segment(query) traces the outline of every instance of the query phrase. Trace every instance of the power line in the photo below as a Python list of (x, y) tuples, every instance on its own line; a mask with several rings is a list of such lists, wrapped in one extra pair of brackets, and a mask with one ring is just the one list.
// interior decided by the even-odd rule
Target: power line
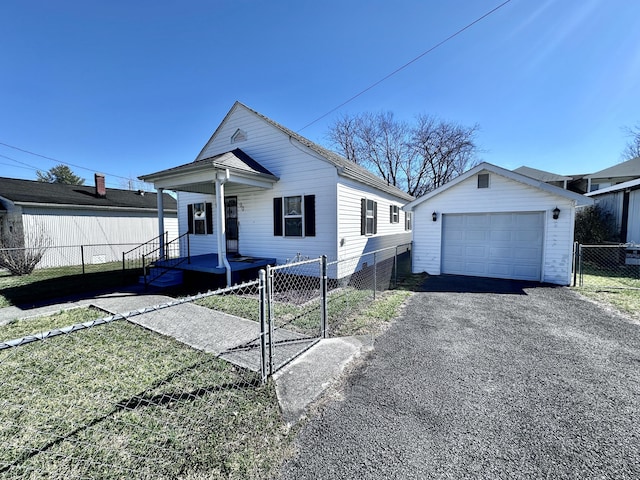
[[(5, 165), (16, 168), (20, 168), (37, 172), (41, 171), (39, 168), (29, 164), (8, 156), (0, 154), (0, 158), (8, 159), (13, 162), (15, 162), (24, 166), (17, 165), (1, 162), (0, 161), (0, 165)], [(117, 183), (107, 180), (105, 185), (120, 187)], [(132, 179), (127, 179), (125, 180), (129, 181)], [(0, 144), (4, 145), (6, 144), (2, 144), (0, 141)], [(126, 178), (124, 177), (118, 177), (121, 178)], [(81, 168), (83, 167), (78, 167)], [(106, 174), (109, 175), (111, 174)]]
[[(42, 158), (53, 161), (58, 163), (93, 172), (96, 170), (88, 168), (78, 165), (67, 162), (62, 161), (57, 159), (33, 152), (11, 145), (6, 143), (0, 142), (0, 145), (19, 151)], [(104, 172), (101, 170), (104, 174), (109, 176), (118, 178), (126, 180), (130, 180), (130, 178), (117, 175), (112, 173)], [(22, 164), (27, 165), (38, 170), (37, 168), (27, 164), (11, 158), (1, 155), (4, 157)]]
[(495, 12), (510, 2), (512, 0), (507, 0), (502, 3), (473, 21), (422, 53), (382, 78), (340, 104), (314, 120), (297, 131), (299, 132), (314, 124), (339, 109), (351, 102), (362, 95), (398, 73), (428, 54), (454, 38)]

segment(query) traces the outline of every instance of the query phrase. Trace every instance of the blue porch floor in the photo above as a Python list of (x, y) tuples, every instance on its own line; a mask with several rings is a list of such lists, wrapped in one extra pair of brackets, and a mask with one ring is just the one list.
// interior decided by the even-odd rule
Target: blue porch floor
[[(218, 268), (218, 254), (206, 254), (201, 255), (191, 256), (190, 260), (184, 257), (155, 262), (155, 266), (160, 268), (164, 267), (177, 269), (181, 270), (225, 275), (226, 271), (224, 267)], [(257, 269), (276, 264), (276, 258), (267, 258), (243, 256), (236, 257), (230, 256), (226, 256), (232, 272), (239, 272), (252, 269)]]

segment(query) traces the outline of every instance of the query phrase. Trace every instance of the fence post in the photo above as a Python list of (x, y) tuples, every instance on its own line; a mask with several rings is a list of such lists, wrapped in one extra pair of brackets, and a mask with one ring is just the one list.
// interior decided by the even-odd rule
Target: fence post
[(574, 242), (573, 255), (573, 287), (577, 286), (577, 278), (578, 258), (578, 249), (579, 245), (578, 242)]
[(269, 371), (268, 375), (272, 376), (274, 372), (273, 357), (273, 349), (274, 337), (272, 306), (273, 284), (273, 273), (270, 265), (266, 265), (266, 272), (265, 293), (267, 301), (266, 308), (266, 318), (268, 329), (268, 336), (269, 340), (268, 345), (268, 359)]
[(397, 288), (398, 284), (397, 280), (398, 256), (398, 247), (396, 244), (395, 248), (394, 263), (394, 288)]
[(84, 252), (84, 245), (80, 245), (81, 253), (82, 271), (83, 276), (85, 273), (85, 269)]
[(322, 254), (321, 261), (321, 334), (322, 338), (327, 338), (328, 310), (328, 288), (327, 265), (327, 256)]
[(377, 282), (377, 269), (376, 254), (374, 251), (373, 256), (374, 271), (373, 280), (373, 300), (377, 299), (376, 298)]
[(579, 271), (579, 284), (581, 288), (583, 285), (583, 260), (583, 246), (581, 243), (579, 246), (579, 252), (578, 261), (579, 267), (578, 265)]
[(267, 353), (266, 349), (267, 347), (266, 343), (267, 327), (267, 311), (266, 278), (266, 273), (264, 269), (259, 269), (259, 294), (260, 316), (260, 337), (261, 359), (261, 375), (262, 383), (266, 382), (267, 374)]

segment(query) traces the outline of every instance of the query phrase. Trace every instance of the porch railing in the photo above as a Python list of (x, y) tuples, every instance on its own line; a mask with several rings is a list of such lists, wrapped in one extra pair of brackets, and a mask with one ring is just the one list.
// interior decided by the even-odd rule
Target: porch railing
[[(165, 242), (154, 249), (142, 254), (141, 259), (144, 282), (147, 286), (152, 282), (159, 279), (173, 269), (185, 263), (191, 264), (190, 250), (189, 233), (187, 232), (170, 241)], [(186, 252), (186, 256), (181, 256), (182, 252)]]
[(122, 263), (123, 271), (134, 269), (142, 269), (142, 260), (144, 255), (159, 248), (162, 243), (166, 244), (168, 240), (168, 232), (166, 232), (122, 253)]

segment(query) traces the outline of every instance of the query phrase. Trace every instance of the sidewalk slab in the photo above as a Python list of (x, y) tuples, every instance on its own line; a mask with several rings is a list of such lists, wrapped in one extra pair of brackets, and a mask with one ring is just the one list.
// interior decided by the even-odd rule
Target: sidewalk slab
[(324, 391), (338, 380), (342, 375), (347, 365), (361, 355), (373, 349), (373, 340), (369, 337), (342, 337), (338, 338), (323, 339), (302, 355), (294, 360), (274, 375), (274, 379), (276, 383), (276, 391), (285, 420), (292, 425), (304, 417), (308, 406), (320, 398)]

